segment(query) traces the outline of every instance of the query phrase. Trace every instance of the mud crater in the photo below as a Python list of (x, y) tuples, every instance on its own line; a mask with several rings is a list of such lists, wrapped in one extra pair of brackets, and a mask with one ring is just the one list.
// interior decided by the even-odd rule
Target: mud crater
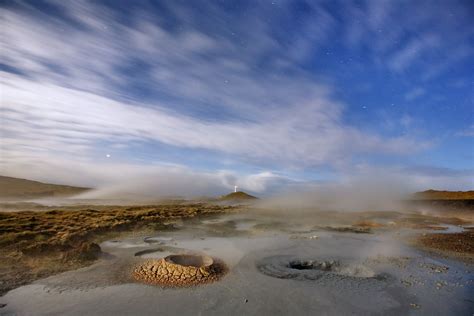
[(227, 267), (221, 260), (204, 255), (178, 254), (180, 255), (171, 255), (159, 260), (150, 260), (142, 263), (133, 269), (133, 278), (137, 281), (154, 285), (177, 287), (189, 286), (210, 283), (219, 280), (227, 271)]
[(332, 260), (330, 261), (326, 261), (304, 260), (291, 260), (288, 264), (288, 268), (292, 269), (301, 270), (315, 270), (330, 271), (334, 270), (338, 267), (340, 266), (340, 262)]
[(302, 281), (309, 281), (327, 284), (331, 283), (343, 287), (355, 287), (359, 288), (364, 285), (369, 286), (385, 286), (392, 278), (387, 274), (377, 274), (371, 268), (366, 265), (343, 260), (332, 260), (300, 258), (291, 256), (271, 256), (259, 260), (256, 264), (257, 269), (263, 274), (273, 277), (283, 279), (290, 279)]

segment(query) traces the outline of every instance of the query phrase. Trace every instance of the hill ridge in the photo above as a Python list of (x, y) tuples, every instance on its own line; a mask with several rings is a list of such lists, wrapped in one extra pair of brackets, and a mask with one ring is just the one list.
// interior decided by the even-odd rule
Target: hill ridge
[(435, 199), (444, 200), (460, 200), (464, 199), (466, 200), (470, 199), (474, 199), (474, 190), (464, 191), (454, 191), (440, 190), (428, 189), (428, 190), (417, 192), (413, 195), (416, 199), (430, 199), (437, 200)]
[(223, 196), (219, 199), (224, 200), (255, 200), (259, 198), (242, 191), (236, 191), (238, 192), (233, 192)]
[(0, 197), (7, 198), (29, 198), (69, 196), (75, 195), (91, 189), (89, 188), (66, 185), (46, 183), (34, 180), (31, 180), (0, 175)]

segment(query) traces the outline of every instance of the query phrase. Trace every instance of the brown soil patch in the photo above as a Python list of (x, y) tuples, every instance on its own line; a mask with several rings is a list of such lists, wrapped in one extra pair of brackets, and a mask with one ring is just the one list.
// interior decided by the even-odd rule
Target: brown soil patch
[(431, 249), (460, 254), (466, 255), (474, 257), (474, 231), (470, 230), (459, 233), (443, 234), (438, 233), (434, 234), (428, 234), (420, 236), (418, 240), (422, 246)]

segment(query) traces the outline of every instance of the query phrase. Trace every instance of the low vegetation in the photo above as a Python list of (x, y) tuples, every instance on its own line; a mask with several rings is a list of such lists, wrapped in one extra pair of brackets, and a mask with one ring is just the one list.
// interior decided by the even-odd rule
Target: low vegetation
[(97, 242), (108, 234), (121, 231), (147, 228), (156, 230), (166, 226), (166, 221), (200, 215), (221, 213), (229, 210), (234, 207), (202, 204), (173, 204), (171, 205), (143, 206), (128, 207), (124, 206), (111, 207), (103, 207), (99, 210), (91, 208), (87, 209), (7, 212), (0, 212), (0, 295), (16, 287), (53, 274), (91, 264), (100, 255), (100, 249)]

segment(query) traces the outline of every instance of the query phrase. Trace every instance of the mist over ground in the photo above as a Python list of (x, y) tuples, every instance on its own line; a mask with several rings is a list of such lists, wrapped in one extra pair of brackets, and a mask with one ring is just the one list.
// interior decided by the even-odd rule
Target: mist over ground
[(263, 173), (245, 177), (240, 177), (232, 172), (210, 173), (199, 173), (181, 169), (156, 171), (150, 173), (131, 176), (119, 183), (110, 183), (77, 196), (76, 198), (93, 199), (130, 199), (138, 202), (160, 198), (168, 198), (173, 197), (190, 199), (204, 197), (217, 197), (233, 191), (235, 185), (240, 190), (259, 196), (260, 200), (253, 205), (259, 208), (268, 208), (276, 211), (281, 210), (309, 209), (345, 211), (388, 210), (396, 210), (401, 208), (401, 201), (410, 198), (410, 194), (416, 190), (416, 186), (399, 176), (387, 173), (383, 176), (372, 174), (359, 174), (346, 177), (344, 181), (317, 183), (291, 181), (270, 173)]

